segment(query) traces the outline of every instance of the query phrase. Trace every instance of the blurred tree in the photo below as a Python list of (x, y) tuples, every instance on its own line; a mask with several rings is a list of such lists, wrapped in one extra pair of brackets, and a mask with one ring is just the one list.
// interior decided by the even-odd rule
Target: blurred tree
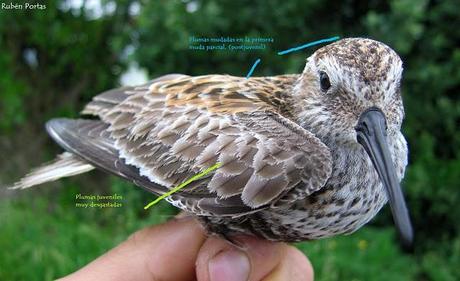
[[(129, 26), (131, 19), (129, 8), (132, 1), (127, 0), (118, 2), (113, 11), (98, 19), (82, 6), (78, 9), (64, 6), (66, 2), (48, 1), (46, 10), (0, 10), (0, 93), (0, 134), (8, 134), (8, 138), (1, 138), (0, 143), (2, 151), (11, 151), (7, 161), (2, 161), (0, 168), (3, 172), (2, 176), (17, 176), (16, 170), (24, 171), (43, 159), (43, 146), (48, 140), (43, 132), (44, 122), (54, 116), (77, 116), (82, 104), (101, 91), (117, 86), (118, 77), (126, 67), (126, 61), (123, 57), (123, 50), (130, 40), (129, 33)], [(11, 153), (19, 148), (21, 153)]]

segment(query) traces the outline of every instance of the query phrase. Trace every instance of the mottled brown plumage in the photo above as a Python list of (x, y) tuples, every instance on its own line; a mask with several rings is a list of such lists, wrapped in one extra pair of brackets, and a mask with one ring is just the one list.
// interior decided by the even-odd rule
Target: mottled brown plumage
[[(167, 199), (172, 204), (199, 217), (211, 232), (229, 235), (233, 233), (248, 233), (272, 240), (297, 241), (353, 232), (371, 219), (387, 201), (386, 181), (395, 180), (379, 170), (379, 161), (396, 167), (397, 181), (402, 179), (407, 161), (407, 145), (400, 131), (403, 113), (399, 84), (402, 71), (401, 60), (394, 51), (384, 44), (368, 39), (357, 38), (341, 40), (318, 50), (309, 58), (302, 74), (246, 78), (223, 75), (209, 75), (194, 77), (177, 74), (163, 76), (143, 86), (117, 89), (97, 95), (81, 113), (94, 116), (96, 120), (53, 119), (47, 124), (48, 132), (68, 152), (52, 165), (80, 161), (81, 167), (58, 174), (40, 178), (44, 168), (35, 171), (15, 186), (21, 188), (46, 181), (88, 170), (88, 164), (125, 178), (156, 194), (163, 194), (186, 179), (217, 162), (223, 163), (220, 168), (206, 177), (187, 186)], [(366, 154), (367, 145), (360, 145), (370, 133), (366, 122), (378, 122), (381, 118), (386, 119), (388, 149), (391, 160)], [(359, 142), (360, 132), (364, 132), (364, 139)]]

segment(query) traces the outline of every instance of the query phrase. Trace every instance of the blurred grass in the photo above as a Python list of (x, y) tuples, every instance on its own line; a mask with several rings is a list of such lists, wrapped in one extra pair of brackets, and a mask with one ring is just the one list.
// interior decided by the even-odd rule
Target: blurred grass
[(394, 237), (394, 232), (392, 228), (365, 227), (350, 236), (341, 236), (330, 239), (308, 242), (304, 242), (297, 245), (310, 259), (315, 269), (316, 280), (321, 280), (325, 281), (334, 280), (401, 280), (417, 280), (416, 275), (418, 271), (417, 263), (413, 257), (409, 255), (402, 254)]
[[(0, 227), (0, 280), (52, 280), (72, 272), (78, 269), (127, 238), (130, 234), (148, 225), (162, 223), (175, 215), (178, 212), (165, 201), (159, 203), (147, 211), (143, 211), (143, 206), (155, 197), (140, 189), (115, 178), (111, 178), (111, 187), (109, 192), (84, 193), (79, 191), (74, 185), (66, 186), (57, 193), (50, 190), (58, 196), (33, 196), (42, 191), (32, 190), (21, 191), (18, 197), (8, 200), (1, 199), (0, 204), (0, 216), (2, 220)], [(77, 193), (88, 194), (117, 194), (123, 196), (122, 207), (116, 208), (75, 208), (75, 197)]]

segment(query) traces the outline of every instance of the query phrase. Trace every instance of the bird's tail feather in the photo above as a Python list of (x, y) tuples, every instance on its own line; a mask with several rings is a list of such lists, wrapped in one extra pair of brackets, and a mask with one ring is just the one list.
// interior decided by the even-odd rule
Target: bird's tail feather
[(66, 152), (59, 155), (55, 159), (50, 162), (46, 163), (39, 167), (34, 169), (29, 173), (9, 188), (12, 189), (23, 189), (42, 184), (47, 182), (51, 182), (60, 179), (60, 178), (72, 176), (90, 171), (95, 167), (83, 161), (75, 155), (68, 152)]

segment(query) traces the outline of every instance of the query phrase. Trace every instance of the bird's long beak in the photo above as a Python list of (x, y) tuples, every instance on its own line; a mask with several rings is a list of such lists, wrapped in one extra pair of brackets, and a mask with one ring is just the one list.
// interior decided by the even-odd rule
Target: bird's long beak
[(361, 114), (358, 124), (356, 128), (358, 142), (363, 146), (370, 158), (387, 192), (393, 217), (403, 245), (407, 247), (411, 247), (413, 236), (413, 232), (409, 216), (404, 197), (397, 178), (396, 172), (388, 146), (386, 138), (386, 120), (382, 111), (376, 107), (372, 107)]

